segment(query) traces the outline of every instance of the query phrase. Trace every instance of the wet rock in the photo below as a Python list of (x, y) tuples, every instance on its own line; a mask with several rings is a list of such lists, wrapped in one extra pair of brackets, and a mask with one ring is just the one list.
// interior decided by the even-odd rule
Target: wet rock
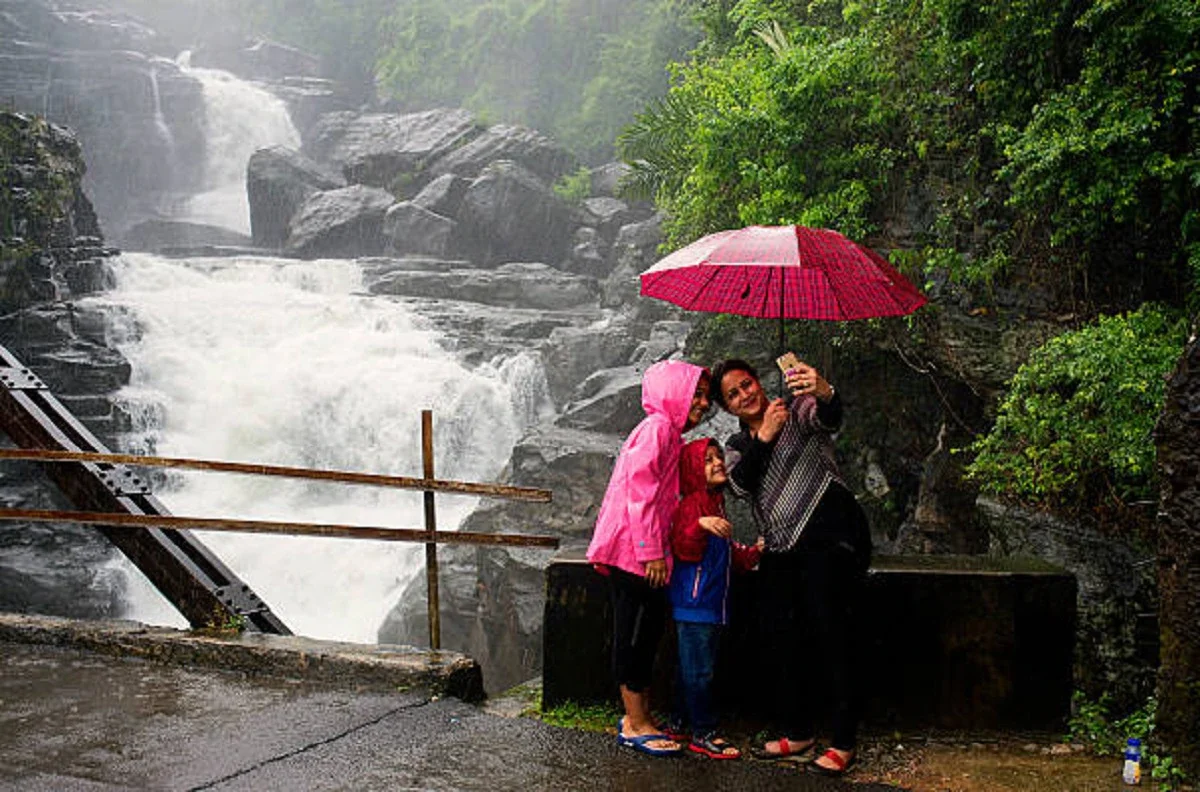
[(1158, 675), (1158, 709), (1156, 719), (1156, 736), (1169, 748), (1178, 763), (1191, 777), (1200, 774), (1200, 669), (1200, 629), (1197, 625), (1195, 608), (1200, 590), (1195, 563), (1200, 542), (1200, 342), (1193, 334), (1168, 380), (1165, 403), (1155, 431), (1161, 498), (1157, 521), (1159, 541), (1157, 562), (1160, 596), (1161, 664)]
[(317, 121), (305, 151), (314, 158), (337, 166), (349, 182), (388, 189), (400, 196), (413, 195), (421, 185), (420, 174), (428, 164), (466, 143), (480, 132), (470, 112), (460, 109), (439, 109), (409, 114), (359, 114), (348, 112), (328, 114)]
[(1134, 709), (1153, 693), (1157, 655), (1156, 589), (1152, 549), (1140, 545), (1136, 538), (1115, 536), (1087, 520), (1073, 521), (979, 498), (980, 516), (985, 520), (992, 544), (990, 556), (1024, 555), (1044, 559), (1073, 572), (1078, 582), (1077, 650), (1078, 656), (1076, 686), (1095, 699), (1105, 692), (1112, 696), (1115, 707)]
[(591, 195), (614, 198), (618, 196), (619, 181), (632, 171), (632, 167), (623, 162), (612, 162), (590, 169)]
[(645, 416), (641, 408), (641, 385), (642, 369), (631, 366), (600, 370), (587, 378), (577, 389), (575, 399), (565, 407), (562, 414), (557, 420), (558, 426), (591, 431), (608, 431), (624, 435), (633, 429)]
[[(443, 564), (441, 569), (455, 568), (452, 590), (441, 590), (443, 644), (477, 658), (486, 670), (484, 682), (490, 692), (503, 690), (534, 675), (541, 667), (542, 616), (545, 599), (545, 570), (551, 559), (550, 552), (531, 549), (481, 548), (477, 551), (460, 549)], [(579, 548), (586, 546), (612, 465), (623, 438), (541, 425), (516, 444), (503, 480), (514, 485), (547, 488), (555, 494), (551, 504), (499, 502), (486, 505), (469, 515), (459, 530), (492, 532), (549, 534), (563, 537), (565, 546)], [(411, 641), (426, 633), (423, 578), (410, 584), (380, 632), (380, 640)]]
[(386, 212), (395, 202), (394, 198), (385, 190), (357, 185), (314, 194), (303, 203), (289, 223), (289, 232), (285, 248), (287, 252), (305, 258), (318, 258), (324, 256), (369, 256), (382, 254), (386, 246), (383, 230), (383, 223)]
[(602, 303), (603, 307), (620, 308), (630, 311), (640, 320), (651, 321), (676, 317), (682, 312), (664, 301), (641, 297), (639, 276), (659, 259), (658, 248), (662, 241), (661, 218), (656, 216), (648, 220), (629, 224), (620, 229), (613, 244), (611, 258), (615, 265), (608, 276), (602, 283)]
[(489, 128), (466, 144), (448, 153), (433, 163), (429, 170), (432, 176), (454, 175), (474, 180), (490, 163), (500, 160), (511, 161), (537, 176), (548, 184), (552, 184), (564, 175), (572, 172), (579, 166), (571, 153), (546, 136), (529, 128), (504, 124), (498, 124)]
[(389, 255), (424, 255), (442, 257), (452, 255), (457, 246), (455, 221), (424, 208), (415, 202), (399, 202), (389, 208), (384, 218), (383, 231)]
[(289, 222), (306, 200), (318, 192), (333, 190), (346, 186), (344, 179), (296, 151), (280, 146), (257, 150), (251, 157), (247, 166), (247, 194), (249, 205), (251, 229), (254, 244), (270, 248), (280, 248), (285, 244), (289, 231)]
[(491, 163), (466, 191), (457, 216), (469, 245), (471, 259), (495, 263), (506, 261), (541, 261), (556, 263), (568, 256), (577, 219), (571, 208), (531, 172), (512, 162), (499, 161)]
[(627, 362), (637, 343), (627, 322), (615, 320), (602, 327), (569, 327), (559, 328), (550, 333), (541, 348), (550, 393), (556, 404), (565, 405), (588, 376), (601, 369), (608, 369)]
[(413, 203), (435, 213), (448, 217), (456, 216), (465, 194), (471, 183), (470, 180), (447, 174), (436, 178), (431, 181), (412, 199)]
[(151, 215), (163, 197), (189, 186), (199, 187), (203, 166), (203, 100), (199, 83), (182, 73), (178, 65), (162, 56), (166, 44), (151, 30), (126, 15), (100, 10), (78, 10), (42, 0), (5, 0), (0, 5), (0, 56), (0, 81), (11, 109), (44, 114), (51, 120), (73, 129), (87, 143), (89, 171), (86, 184), (107, 229), (115, 232)]
[(595, 228), (585, 226), (575, 229), (572, 247), (568, 256), (558, 267), (564, 271), (598, 277), (603, 277), (609, 273), (609, 261), (606, 255), (609, 248)]
[(457, 270), (446, 273), (436, 273), (409, 271), (392, 271), (374, 281), (370, 286), (370, 293), (471, 301), (488, 305), (559, 310), (594, 303), (599, 291), (593, 279), (566, 274), (540, 263), (511, 263), (493, 270)]
[(584, 209), (594, 220), (595, 225), (604, 238), (610, 242), (615, 239), (621, 228), (637, 220), (637, 214), (623, 201), (614, 198), (601, 196), (585, 199), (583, 203)]
[(135, 225), (123, 234), (120, 240), (121, 247), (130, 250), (156, 252), (168, 247), (213, 245), (218, 246), (248, 246), (253, 243), (250, 237), (227, 228), (199, 223), (171, 220), (147, 220)]
[[(656, 362), (681, 355), (684, 351), (685, 344), (693, 326), (693, 322), (690, 317), (688, 320), (677, 320), (673, 319), (657, 321), (651, 325), (649, 331), (635, 349), (629, 361), (633, 366), (643, 370)], [(701, 365), (710, 366), (714, 361), (695, 361)]]

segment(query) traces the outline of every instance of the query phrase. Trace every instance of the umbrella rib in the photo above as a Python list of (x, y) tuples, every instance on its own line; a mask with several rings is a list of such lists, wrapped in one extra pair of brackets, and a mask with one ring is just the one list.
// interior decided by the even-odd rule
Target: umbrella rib
[[(711, 266), (709, 267), (701, 267), (701, 272), (703, 272), (703, 280), (699, 288), (695, 290), (695, 293), (690, 305), (688, 306), (688, 310), (706, 310), (694, 308), (696, 303), (706, 292), (713, 282), (720, 275), (720, 267)], [(709, 272), (704, 272), (705, 268)]]
[[(758, 316), (767, 317), (767, 307), (772, 290), (773, 285), (772, 281), (777, 268), (771, 265), (768, 269), (768, 280), (764, 287), (762, 294), (762, 300), (757, 313)], [(746, 269), (748, 280), (750, 269)]]

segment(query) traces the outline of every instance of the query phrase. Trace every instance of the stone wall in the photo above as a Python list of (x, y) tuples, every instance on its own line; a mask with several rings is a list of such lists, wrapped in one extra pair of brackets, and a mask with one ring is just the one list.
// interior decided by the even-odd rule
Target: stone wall
[(1159, 470), (1162, 488), (1158, 524), (1159, 533), (1158, 574), (1160, 597), (1161, 663), (1158, 679), (1158, 734), (1177, 762), (1193, 778), (1200, 776), (1200, 621), (1197, 617), (1197, 607), (1200, 603), (1200, 479), (1200, 342), (1194, 334), (1169, 381), (1166, 403), (1156, 431)]

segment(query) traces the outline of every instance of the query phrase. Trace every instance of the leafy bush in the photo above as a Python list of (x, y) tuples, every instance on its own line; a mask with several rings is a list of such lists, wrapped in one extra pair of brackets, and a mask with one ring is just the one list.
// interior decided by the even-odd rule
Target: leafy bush
[(1151, 298), (1183, 305), (1200, 280), (1200, 204), (1200, 132), (1195, 85), (1200, 65), (1200, 19), (1193, 0), (828, 0), (800, 4), (778, 0), (731, 0), (703, 3), (700, 19), (707, 36), (688, 64), (678, 66), (670, 95), (645, 109), (619, 140), (619, 152), (634, 166), (639, 186), (669, 212), (668, 244), (675, 247), (712, 231), (753, 223), (796, 223), (828, 226), (859, 239), (897, 228), (930, 272), (943, 272), (956, 281), (989, 281), (1016, 262), (1068, 285), (1087, 303), (1128, 310)]
[(1164, 378), (1178, 359), (1185, 340), (1185, 322), (1159, 307), (1147, 305), (1131, 314), (1101, 318), (1094, 324), (1057, 336), (1033, 352), (1011, 380), (992, 431), (970, 446), (978, 455), (967, 469), (969, 475), (982, 483), (983, 490), (1036, 505), (1069, 510), (1119, 507), (1154, 496), (1154, 450), (1152, 431), (1164, 398)]
[(1149, 769), (1149, 775), (1157, 784), (1159, 792), (1169, 792), (1180, 787), (1186, 780), (1186, 774), (1175, 763), (1171, 756), (1159, 753), (1153, 741), (1158, 701), (1152, 697), (1141, 707), (1123, 718), (1115, 718), (1110, 714), (1111, 700), (1104, 694), (1099, 700), (1091, 701), (1080, 691), (1075, 691), (1072, 702), (1073, 714), (1068, 723), (1067, 740), (1083, 744), (1100, 756), (1120, 756), (1128, 738), (1139, 738), (1143, 745), (1143, 762)]
[(591, 171), (586, 167), (582, 167), (575, 172), (562, 176), (553, 186), (553, 191), (563, 200), (573, 204), (580, 204), (591, 195)]

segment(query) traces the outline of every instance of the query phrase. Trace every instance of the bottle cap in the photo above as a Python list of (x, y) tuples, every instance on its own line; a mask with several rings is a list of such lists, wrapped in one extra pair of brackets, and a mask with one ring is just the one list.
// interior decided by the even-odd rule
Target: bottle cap
[(1127, 741), (1127, 745), (1134, 747), (1141, 747), (1141, 740), (1138, 738), (1129, 738)]

